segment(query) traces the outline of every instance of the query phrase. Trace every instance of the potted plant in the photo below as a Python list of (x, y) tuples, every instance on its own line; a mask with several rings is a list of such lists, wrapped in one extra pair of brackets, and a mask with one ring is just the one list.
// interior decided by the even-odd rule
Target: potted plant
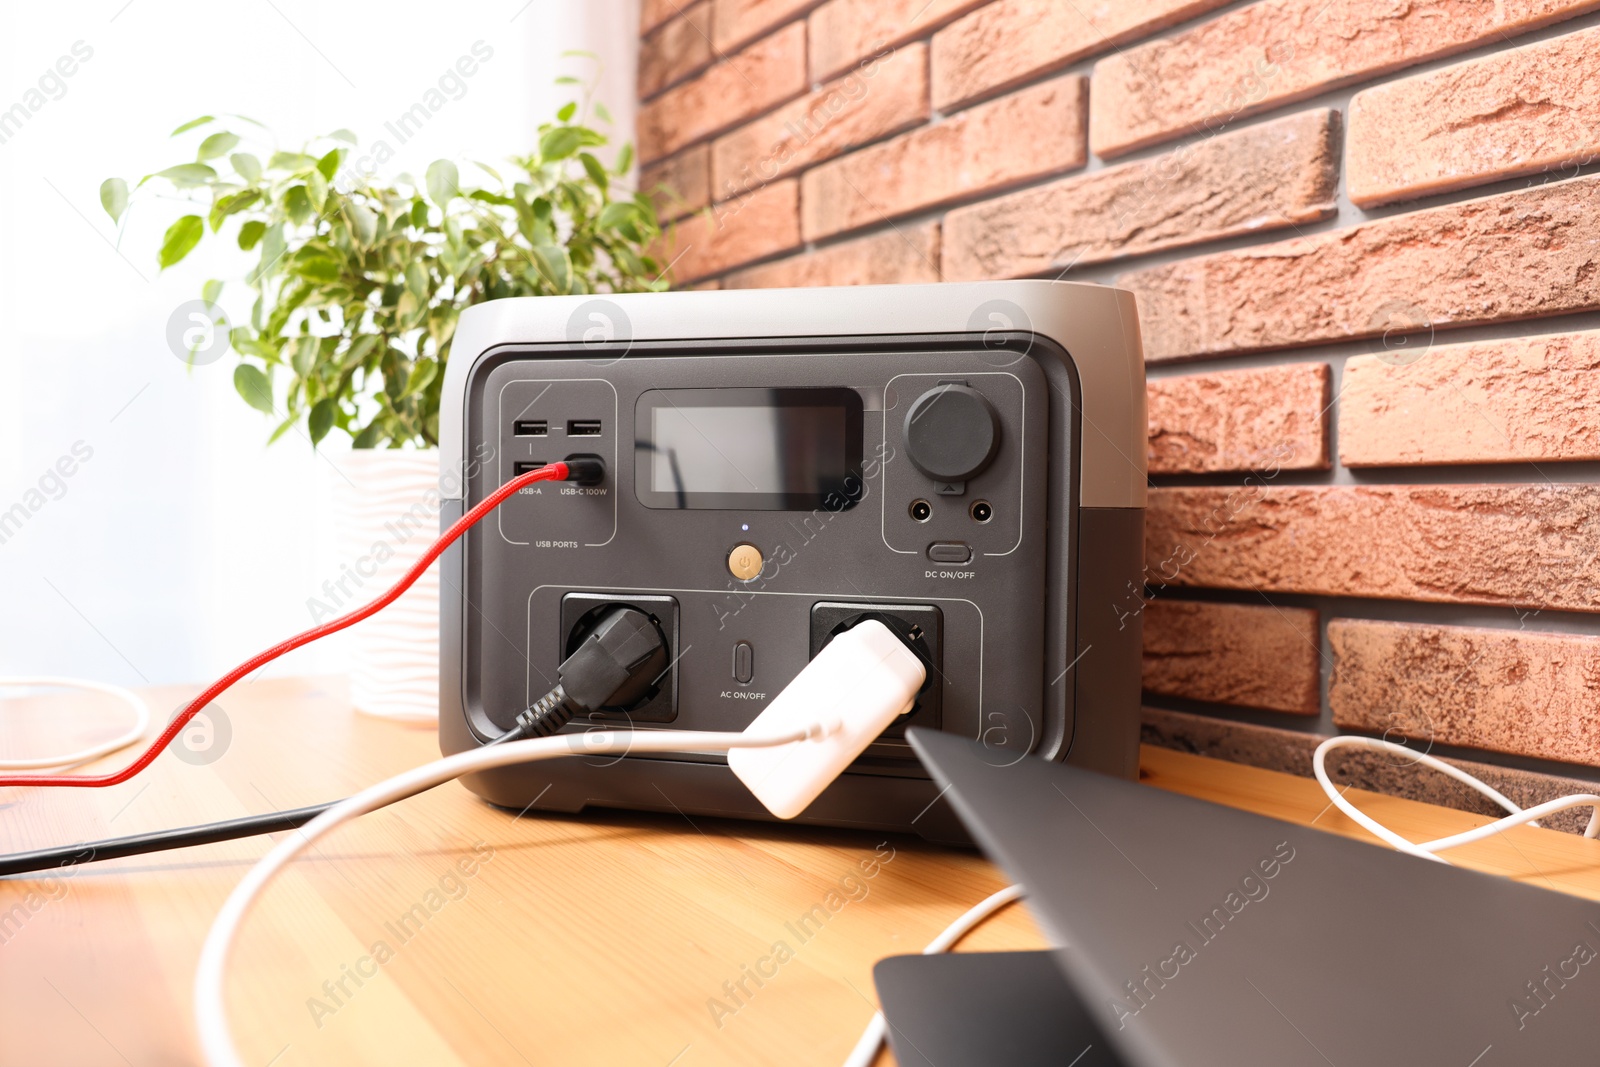
[[(347, 484), (337, 491), (341, 571), (309, 603), (313, 618), (343, 613), (386, 587), (437, 531), (439, 394), (458, 316), (469, 304), (505, 297), (659, 290), (667, 287), (664, 268), (651, 252), (662, 231), (649, 197), (616, 187), (632, 164), (628, 145), (609, 169), (593, 154), (608, 138), (577, 118), (578, 104), (570, 103), (540, 129), (534, 153), (509, 160), (509, 172), (473, 163), (483, 181), (465, 184), (455, 162), (436, 160), (420, 183), (404, 175), (382, 182), (363, 168), (384, 158), (381, 144), (357, 162), (355, 134), (342, 129), (295, 149), (278, 148), (265, 128), (243, 117), (203, 116), (178, 127), (171, 136), (196, 140), (193, 158), (140, 178), (131, 196), (166, 186), (193, 206), (167, 228), (157, 255), (162, 270), (177, 265), (210, 234), (251, 257), (241, 279), (255, 294), (247, 322), (230, 323), (217, 305), (224, 282), (205, 281), (200, 302), (212, 328), (185, 334), (190, 362), (210, 361), (230, 346), (238, 357), (232, 380), (243, 401), (271, 420), (270, 442), (297, 430), (314, 448), (336, 430), (351, 437), (354, 448), (337, 462)], [(437, 577), (353, 632), (352, 695), (359, 709), (392, 717), (432, 718), (437, 712)], [(131, 199), (127, 181), (112, 177), (100, 188), (103, 207), (120, 223)], [(427, 509), (432, 525), (416, 522), (418, 505)]]

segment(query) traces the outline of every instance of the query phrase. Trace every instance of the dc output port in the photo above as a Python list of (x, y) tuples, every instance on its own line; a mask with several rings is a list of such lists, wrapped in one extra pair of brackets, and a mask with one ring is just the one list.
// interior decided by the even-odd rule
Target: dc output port
[(928, 521), (932, 514), (932, 508), (930, 503), (924, 499), (917, 499), (912, 502), (908, 509), (910, 517), (919, 523)]
[(970, 507), (969, 512), (973, 520), (980, 523), (987, 523), (993, 518), (993, 508), (988, 501), (980, 500), (974, 502)]

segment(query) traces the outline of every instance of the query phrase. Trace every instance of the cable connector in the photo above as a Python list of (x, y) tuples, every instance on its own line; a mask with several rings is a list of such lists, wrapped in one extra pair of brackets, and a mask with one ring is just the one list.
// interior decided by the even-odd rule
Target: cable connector
[(556, 687), (534, 702), (516, 716), (515, 725), (511, 730), (490, 742), (490, 744), (500, 744), (518, 740), (548, 736), (558, 731), (570, 721), (575, 711), (567, 704), (567, 695), (563, 686), (558, 683)]
[(557, 670), (558, 685), (518, 715), (516, 728), (495, 742), (552, 735), (575, 716), (611, 707), (630, 707), (647, 698), (670, 663), (666, 642), (657, 623), (644, 613), (632, 607), (617, 605), (604, 614)]
[(589, 454), (573, 454), (561, 462), (568, 472), (563, 479), (584, 486), (597, 486), (603, 483), (605, 478), (605, 463), (600, 456)]
[(800, 814), (899, 716), (910, 711), (927, 676), (923, 661), (891, 630), (876, 620), (864, 621), (832, 639), (747, 728), (746, 734), (774, 734), (805, 731), (808, 739), (774, 747), (732, 749), (728, 755), (729, 767), (775, 816), (788, 820)]

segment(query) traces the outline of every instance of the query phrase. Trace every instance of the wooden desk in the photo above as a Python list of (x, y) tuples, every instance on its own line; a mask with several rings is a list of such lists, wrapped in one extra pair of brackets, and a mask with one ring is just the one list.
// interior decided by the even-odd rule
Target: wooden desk
[[(513, 817), (450, 785), (349, 825), (277, 883), (246, 927), (231, 971), (230, 1011), (247, 1063), (278, 1066), (359, 1062), (450, 1064), (634, 1063), (668, 1065), (841, 1062), (875, 1006), (870, 967), (882, 956), (916, 951), (965, 908), (1004, 883), (979, 856), (894, 837), (668, 816), (601, 812), (585, 819)], [(0, 1064), (192, 1064), (190, 985), (201, 940), (226, 894), (268, 844), (260, 839), (79, 867), (65, 876), (0, 882)], [(298, 806), (340, 796), (437, 754), (432, 732), (353, 716), (337, 681), (259, 681), (224, 701), (234, 736), (220, 760), (196, 766), (165, 755), (148, 774), (111, 790), (9, 791), (0, 797), (0, 846), (11, 851)], [(1148, 748), (1143, 761), (1151, 784), (1361, 837), (1308, 780)], [(1457, 853), (1463, 863), (1600, 900), (1600, 844), (1527, 828)], [(111, 714), (98, 697), (64, 696), (11, 702), (0, 715), (0, 752), (54, 751), (106, 727)], [(1390, 798), (1364, 797), (1378, 817), (1412, 836), (1444, 834), (1483, 822), (1479, 817)], [(1040, 937), (1022, 909), (1014, 907), (971, 936), (964, 947), (983, 950), (1040, 947)], [(177, 706), (187, 690), (154, 691), (158, 715)], [(833, 911), (800, 931), (800, 921), (833, 892)], [(762, 962), (780, 941), (793, 952), (783, 963)], [(769, 975), (759, 987), (746, 975), (759, 964)], [(727, 993), (742, 980), (750, 995)]]

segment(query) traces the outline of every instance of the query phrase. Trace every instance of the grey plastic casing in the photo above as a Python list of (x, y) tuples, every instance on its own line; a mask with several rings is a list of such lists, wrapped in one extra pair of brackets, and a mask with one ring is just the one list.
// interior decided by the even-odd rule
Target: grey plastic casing
[[(577, 596), (605, 597), (662, 611), (676, 664), (654, 711), (596, 717), (605, 724), (657, 729), (742, 729), (809, 659), (813, 607), (843, 603), (938, 611), (942, 665), (940, 718), (914, 712), (911, 721), (982, 740), (1006, 760), (1030, 753), (1130, 778), (1138, 771), (1140, 615), (1125, 608), (1141, 587), (1146, 476), (1145, 378), (1133, 295), (1090, 283), (1018, 282), (520, 298), (488, 302), (463, 312), (452, 344), (440, 409), (442, 525), (448, 525), (526, 462), (600, 453), (609, 473), (600, 490), (546, 487), (511, 498), (442, 556), (440, 742), (446, 755), (486, 743), (553, 683)], [(661, 509), (635, 490), (635, 412), (654, 390), (734, 388), (848, 388), (863, 398), (862, 499), (844, 510)], [(717, 754), (552, 761), (469, 776), (467, 786), (499, 806), (573, 812), (592, 806), (770, 819)], [(934, 840), (967, 841), (967, 835), (894, 727), (796, 821), (916, 832)], [(927, 388), (951, 381), (974, 387), (997, 409), (1003, 439), (992, 466), (965, 485), (938, 487), (904, 458), (903, 414)], [(727, 551), (741, 541), (758, 545), (769, 562), (757, 579), (741, 583), (728, 572)], [(971, 544), (971, 564), (930, 563), (924, 542), (955, 539)], [(739, 640), (754, 646), (756, 673), (751, 684), (727, 676), (730, 650)], [(562, 440), (567, 419), (599, 420), (598, 436)], [(539, 414), (550, 433), (532, 440), (514, 434), (515, 422)], [(993, 522), (975, 525), (968, 507), (977, 498), (993, 501)], [(919, 525), (905, 509), (909, 499), (930, 500), (934, 517)]]

